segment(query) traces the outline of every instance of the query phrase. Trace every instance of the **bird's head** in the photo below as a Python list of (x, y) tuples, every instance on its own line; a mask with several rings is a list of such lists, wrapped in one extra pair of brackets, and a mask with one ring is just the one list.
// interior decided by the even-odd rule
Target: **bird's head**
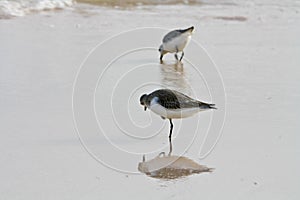
[(160, 45), (159, 49), (158, 50), (160, 53), (160, 60), (162, 61), (163, 56), (168, 52), (164, 50), (163, 45)]
[(163, 50), (163, 45), (160, 45), (159, 49), (158, 50), (161, 54)]
[(140, 98), (140, 103), (143, 107), (144, 105), (144, 109), (146, 112), (147, 108), (146, 102), (148, 95), (147, 94), (143, 94)]

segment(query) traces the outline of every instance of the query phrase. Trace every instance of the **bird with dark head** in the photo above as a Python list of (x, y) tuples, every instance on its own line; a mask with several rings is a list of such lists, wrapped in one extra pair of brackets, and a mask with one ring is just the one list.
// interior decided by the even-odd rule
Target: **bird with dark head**
[(173, 127), (172, 119), (176, 119), (189, 117), (199, 112), (212, 109), (216, 109), (213, 104), (205, 103), (194, 99), (182, 93), (178, 92), (174, 90), (166, 89), (160, 89), (148, 94), (143, 94), (140, 98), (140, 103), (144, 108), (145, 112), (148, 108), (156, 114), (160, 116), (164, 119), (169, 119), (170, 125), (170, 129), (169, 138), (171, 141), (171, 138)]
[(140, 98), (140, 104), (144, 106), (144, 110), (146, 111), (147, 109), (146, 102), (148, 94), (147, 96), (147, 94), (143, 94)]

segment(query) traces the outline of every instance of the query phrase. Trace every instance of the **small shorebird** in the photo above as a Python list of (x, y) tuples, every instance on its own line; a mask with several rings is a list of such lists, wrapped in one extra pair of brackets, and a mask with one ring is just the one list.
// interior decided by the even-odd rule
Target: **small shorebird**
[(173, 127), (172, 119), (177, 118), (184, 118), (189, 117), (201, 111), (212, 109), (217, 109), (213, 106), (216, 104), (210, 104), (206, 103), (193, 99), (190, 97), (174, 90), (166, 89), (160, 89), (148, 94), (143, 94), (140, 98), (140, 104), (144, 106), (145, 112), (148, 108), (152, 111), (162, 117), (162, 119), (169, 119), (170, 125), (170, 129), (169, 138), (171, 141), (171, 138)]
[(178, 59), (177, 53), (182, 51), (181, 57), (179, 60), (181, 61), (184, 55), (184, 51), (183, 50), (190, 40), (191, 39), (191, 35), (194, 29), (193, 25), (192, 27), (186, 29), (174, 30), (165, 35), (162, 41), (163, 42), (160, 46), (159, 49), (160, 55), (160, 59), (161, 63), (162, 61), (163, 56), (167, 53), (175, 53), (175, 57), (177, 61)]

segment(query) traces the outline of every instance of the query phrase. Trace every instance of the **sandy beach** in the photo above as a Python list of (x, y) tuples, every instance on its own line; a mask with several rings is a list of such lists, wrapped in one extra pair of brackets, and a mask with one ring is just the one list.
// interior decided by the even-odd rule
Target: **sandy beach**
[[(147, 4), (115, 5), (72, 3), (44, 10), (29, 9), (10, 16), (0, 8), (0, 106), (1, 112), (0, 169), (0, 199), (163, 199), (299, 199), (300, 173), (299, 145), (300, 91), (299, 87), (300, 45), (300, 3), (296, 1), (213, 1), (177, 2), (161, 5), (157, 3)], [(193, 167), (198, 164), (215, 169), (211, 172), (197, 173), (176, 179), (169, 180), (154, 178), (141, 172), (139, 167), (144, 154), (146, 161), (151, 161), (161, 152), (169, 152), (168, 134), (169, 122), (144, 109), (139, 103), (141, 93), (148, 93), (159, 87), (166, 87), (178, 90), (201, 100), (215, 103), (219, 110), (204, 112), (190, 118), (174, 121), (173, 156), (184, 156)], [(173, 29), (192, 26), (196, 27), (191, 42), (186, 48), (185, 56), (181, 64), (176, 64), (173, 55), (166, 56), (164, 64), (160, 64), (158, 49), (164, 34)]]

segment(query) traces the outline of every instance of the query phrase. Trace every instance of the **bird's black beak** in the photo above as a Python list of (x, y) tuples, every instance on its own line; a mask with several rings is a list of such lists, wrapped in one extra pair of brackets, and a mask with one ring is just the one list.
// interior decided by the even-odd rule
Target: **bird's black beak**
[(144, 111), (148, 110), (147, 109), (146, 105), (144, 108)]

